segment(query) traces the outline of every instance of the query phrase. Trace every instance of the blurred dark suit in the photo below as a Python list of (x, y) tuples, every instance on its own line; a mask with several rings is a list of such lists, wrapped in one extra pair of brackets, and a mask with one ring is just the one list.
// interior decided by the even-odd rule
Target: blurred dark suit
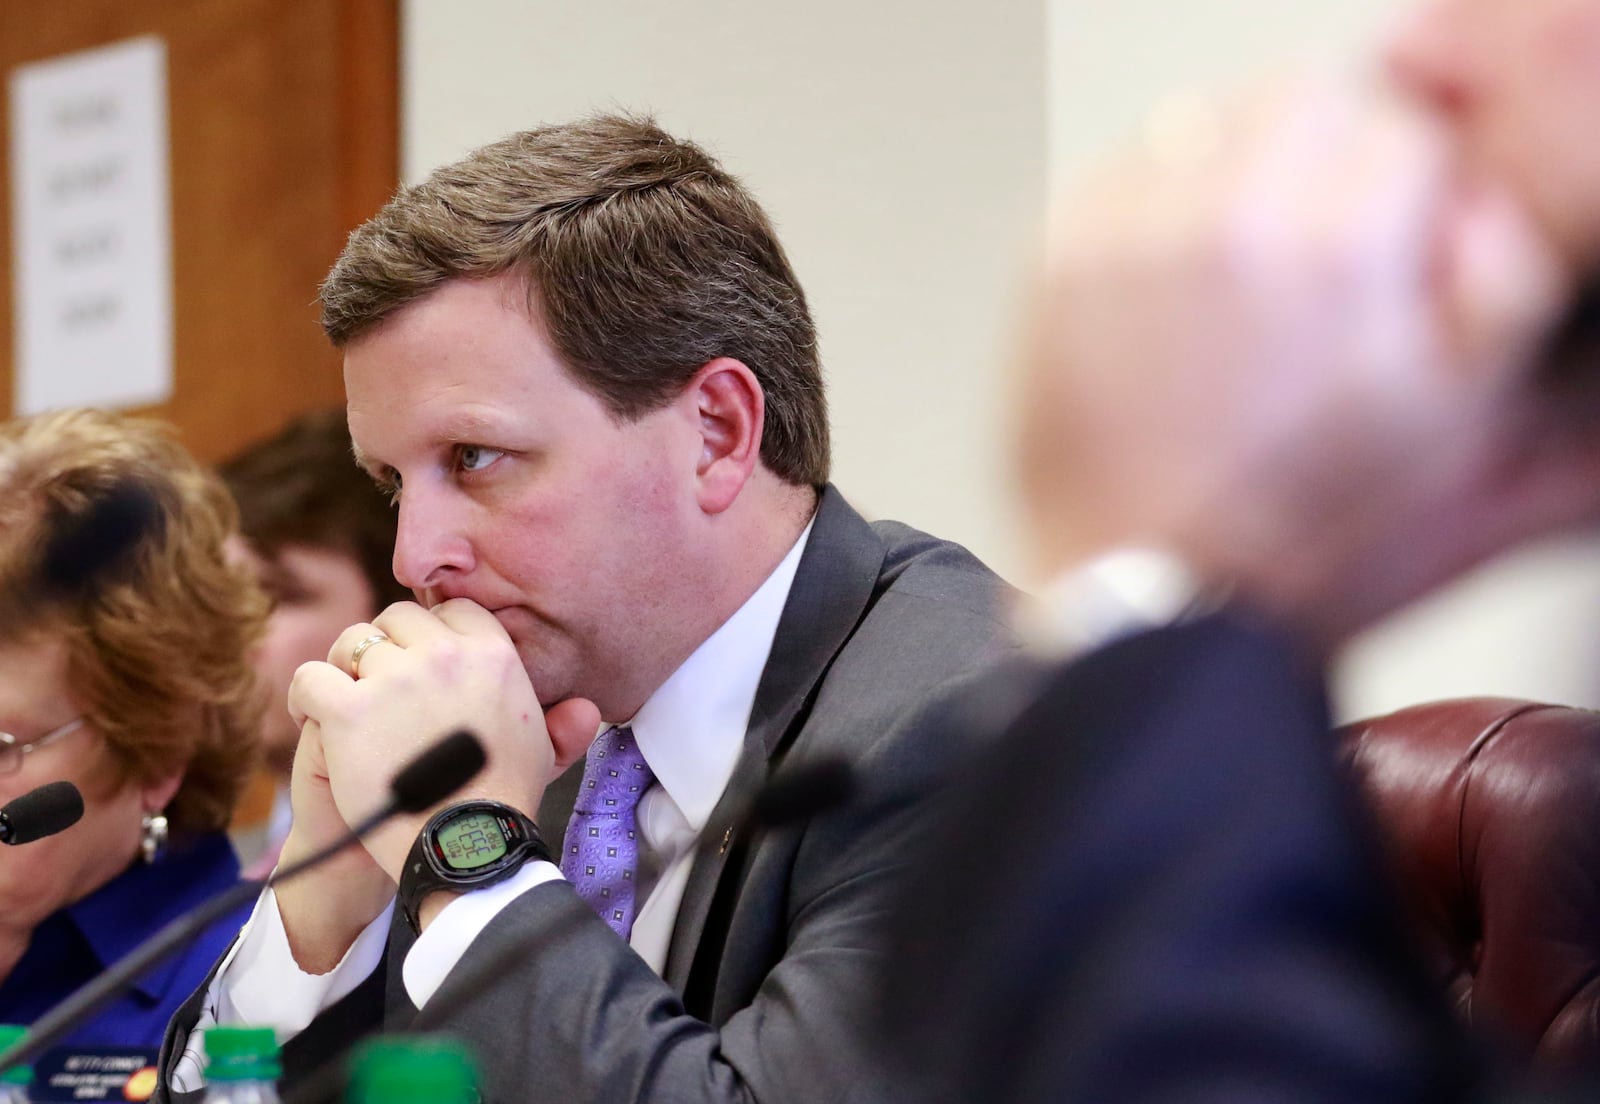
[(1320, 675), (1303, 665), (1286, 639), (1237, 615), (1222, 614), (1130, 637), (1042, 673), (974, 776), (965, 776), (925, 853), (928, 863), (908, 899), (888, 1013), (907, 1064), (907, 1099), (994, 1102), (1320, 1102), (1453, 1101), (1474, 1098), (1484, 1083), (1484, 1064), (1457, 1029), (1402, 932), (1365, 815), (1333, 750)]

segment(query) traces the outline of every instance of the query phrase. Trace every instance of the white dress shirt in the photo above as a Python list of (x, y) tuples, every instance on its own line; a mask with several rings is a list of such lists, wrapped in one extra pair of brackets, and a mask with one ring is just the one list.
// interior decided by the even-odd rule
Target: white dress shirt
[[(741, 753), (755, 696), (798, 565), (812, 528), (809, 524), (786, 556), (752, 596), (657, 689), (632, 718), (607, 723), (629, 724), (639, 749), (657, 780), (640, 798), (638, 818), (644, 849), (659, 874), (637, 913), (629, 944), (660, 974), (692, 862), (694, 843), (721, 797)], [(384, 950), (393, 904), (362, 933), (333, 971), (319, 975), (305, 974), (294, 961), (272, 891), (266, 891), (207, 993), (205, 1008), (173, 1074), (174, 1089), (198, 1089), (203, 1083), (202, 1035), (214, 1023), (273, 1026), (283, 1040), (303, 1030), (319, 1012), (347, 994), (376, 968)], [(498, 912), (522, 894), (563, 876), (552, 862), (532, 862), (503, 883), (457, 897), (443, 908), (409, 950), (401, 970), (408, 996), (418, 1008), (424, 1006), (467, 949)]]
[(1036, 598), (1026, 600), (1019, 613), (1020, 626), (1033, 651), (1045, 659), (1067, 660), (1136, 632), (1194, 617), (1220, 605), (1227, 593), (1205, 586), (1184, 560), (1159, 548), (1140, 546), (1118, 547), (1059, 573)]

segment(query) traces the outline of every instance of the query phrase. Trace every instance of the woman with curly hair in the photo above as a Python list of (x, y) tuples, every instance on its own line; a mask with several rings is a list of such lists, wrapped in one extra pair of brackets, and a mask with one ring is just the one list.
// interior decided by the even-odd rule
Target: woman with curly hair
[[(238, 879), (238, 867), (223, 828), (256, 754), (260, 704), (249, 654), (260, 634), (267, 607), (247, 568), (232, 561), (226, 547), (236, 527), (235, 509), (224, 487), (153, 422), (80, 409), (0, 425), (0, 804), (58, 778), (74, 782), (84, 794), (85, 813), (79, 823), (48, 839), (0, 850), (0, 1022), (29, 1023), (175, 916)], [(118, 1001), (64, 1042), (76, 1045), (156, 1046), (170, 1014), (199, 983), (243, 922), (240, 915), (224, 920), (176, 957), (152, 970)], [(132, 491), (139, 523), (123, 533), (95, 532), (94, 518)], [(127, 545), (109, 561), (95, 564), (107, 541)]]

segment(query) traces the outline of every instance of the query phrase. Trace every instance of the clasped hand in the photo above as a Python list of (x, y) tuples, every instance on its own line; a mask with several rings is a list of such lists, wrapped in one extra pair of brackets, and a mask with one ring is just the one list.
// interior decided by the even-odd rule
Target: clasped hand
[[(288, 705), (302, 732), (291, 787), (294, 823), (282, 857), (289, 862), (330, 842), (386, 802), (389, 781), (406, 762), (450, 731), (467, 728), (482, 741), (488, 758), (484, 770), (450, 801), (474, 797), (499, 801), (534, 815), (547, 782), (584, 752), (598, 729), (598, 711), (588, 702), (563, 702), (547, 721), (512, 640), (494, 616), (472, 601), (455, 598), (428, 609), (409, 602), (392, 605), (371, 622), (349, 627), (331, 647), (328, 662), (303, 664), (291, 684)], [(429, 813), (398, 816), (363, 840), (365, 852), (352, 849), (320, 877), (278, 898), (298, 960), (327, 968), (391, 897), (407, 854)], [(364, 648), (357, 664), (351, 661), (357, 646), (379, 632), (385, 638)]]

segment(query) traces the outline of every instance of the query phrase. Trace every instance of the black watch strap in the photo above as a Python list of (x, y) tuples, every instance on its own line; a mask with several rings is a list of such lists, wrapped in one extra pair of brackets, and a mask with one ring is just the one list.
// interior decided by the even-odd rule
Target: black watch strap
[[(535, 823), (520, 811), (498, 802), (476, 800), (451, 804), (431, 817), (415, 840), (400, 876), (397, 898), (403, 915), (414, 932), (420, 932), (420, 907), (427, 896), (436, 891), (468, 892), (494, 885), (509, 878), (530, 861), (553, 859)], [(473, 861), (475, 855), (491, 856), (480, 864)], [(493, 855), (503, 843), (503, 854)]]

